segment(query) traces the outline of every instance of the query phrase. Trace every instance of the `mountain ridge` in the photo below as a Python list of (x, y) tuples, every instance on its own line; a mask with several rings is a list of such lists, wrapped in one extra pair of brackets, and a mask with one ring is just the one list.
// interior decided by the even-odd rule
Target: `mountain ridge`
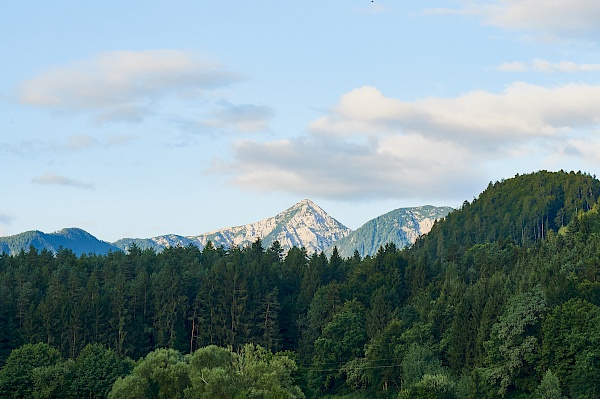
[[(343, 256), (351, 256), (355, 250), (348, 245), (359, 245), (361, 256), (374, 255), (380, 245), (385, 245), (389, 240), (399, 247), (411, 245), (418, 236), (429, 231), (434, 220), (430, 218), (424, 222), (413, 214), (411, 219), (401, 220), (397, 216), (395, 224), (389, 220), (391, 215), (400, 211), (406, 213), (415, 212), (419, 209), (443, 209), (444, 217), (451, 208), (426, 206), (396, 209), (369, 221), (354, 231), (350, 229), (325, 212), (322, 208), (309, 199), (304, 199), (274, 216), (249, 224), (223, 228), (192, 236), (168, 234), (147, 238), (123, 238), (111, 243), (100, 240), (84, 230), (77, 228), (66, 228), (50, 234), (35, 230), (0, 238), (0, 253), (15, 254), (32, 246), (39, 250), (45, 249), (55, 253), (61, 248), (69, 249), (78, 255), (91, 253), (100, 254), (117, 251), (127, 251), (134, 244), (142, 250), (149, 249), (159, 252), (169, 247), (194, 245), (202, 250), (210, 240), (215, 247), (222, 246), (226, 248), (248, 246), (260, 238), (265, 248), (278, 240), (285, 253), (292, 247), (304, 247), (308, 254), (322, 252), (331, 253), (335, 245)], [(370, 245), (365, 244), (364, 239), (366, 226), (378, 224), (386, 227), (373, 230)], [(420, 227), (423, 222), (428, 226)], [(348, 239), (349, 235), (355, 238)]]
[(31, 246), (39, 250), (47, 250), (53, 253), (57, 253), (61, 249), (68, 249), (79, 256), (83, 254), (94, 253), (107, 253), (111, 251), (119, 251), (120, 249), (110, 243), (98, 239), (83, 229), (71, 227), (73, 228), (65, 228), (48, 234), (38, 230), (32, 230), (6, 237), (0, 237), (0, 253), (6, 253), (10, 255), (14, 255), (22, 250), (28, 250)]
[[(356, 250), (363, 257), (369, 255), (375, 255), (378, 249), (388, 243), (393, 243), (399, 248), (403, 248), (414, 243), (418, 237), (429, 232), (436, 221), (447, 216), (454, 209), (450, 207), (438, 207), (429, 205), (413, 207), (399, 208), (386, 213), (367, 222), (347, 236), (337, 241), (334, 245), (338, 250), (339, 255), (344, 258), (351, 257)], [(331, 253), (333, 248), (329, 248), (326, 253)]]
[(195, 245), (202, 249), (210, 241), (216, 246), (223, 246), (227, 248), (234, 246), (242, 247), (250, 244), (260, 238), (265, 246), (270, 246), (276, 239), (286, 251), (295, 245), (305, 247), (309, 253), (323, 251), (334, 242), (349, 234), (351, 230), (329, 215), (320, 207), (308, 199), (304, 199), (272, 217), (248, 224), (214, 230), (194, 236), (163, 235), (146, 239), (136, 239), (128, 238), (119, 240), (113, 244), (126, 251), (129, 244), (135, 243), (142, 249), (146, 248), (163, 249), (169, 246), (179, 246)]

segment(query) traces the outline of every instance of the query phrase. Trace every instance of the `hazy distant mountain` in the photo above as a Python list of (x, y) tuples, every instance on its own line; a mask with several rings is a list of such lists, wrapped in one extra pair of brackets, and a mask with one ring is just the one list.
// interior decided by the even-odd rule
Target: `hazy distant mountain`
[(397, 209), (371, 220), (344, 238), (337, 241), (326, 251), (331, 254), (333, 245), (337, 247), (340, 254), (343, 258), (352, 256), (356, 249), (362, 256), (375, 255), (380, 246), (391, 242), (400, 248), (410, 245), (421, 235), (428, 233), (436, 220), (444, 217), (454, 209), (447, 207), (437, 207), (429, 205), (425, 206)]
[(152, 249), (158, 253), (167, 247), (175, 247), (180, 246), (184, 247), (190, 244), (194, 244), (190, 238), (183, 236), (172, 234), (164, 235), (151, 238), (124, 238), (112, 243), (117, 247), (126, 251), (134, 242), (141, 250)]
[(55, 254), (61, 248), (72, 250), (77, 255), (93, 253), (100, 254), (104, 254), (110, 251), (120, 251), (119, 248), (107, 242), (99, 240), (95, 237), (81, 229), (75, 228), (66, 228), (53, 233), (44, 233), (40, 231), (30, 231), (7, 237), (0, 237), (0, 253), (15, 254), (23, 250), (28, 251), (31, 246), (39, 250), (45, 249)]
[(264, 248), (268, 247), (277, 239), (285, 251), (293, 247), (304, 247), (310, 253), (325, 251), (331, 253), (333, 245), (337, 246), (342, 257), (351, 257), (356, 249), (362, 256), (375, 254), (380, 246), (393, 241), (399, 248), (413, 243), (418, 236), (428, 232), (436, 219), (446, 216), (453, 208), (428, 206), (397, 209), (368, 222), (354, 232), (330, 216), (321, 208), (306, 198), (277, 215), (258, 222), (241, 226), (220, 229), (195, 236), (183, 236), (172, 234), (148, 238), (124, 238), (112, 244), (98, 239), (81, 229), (69, 228), (48, 234), (38, 231), (31, 231), (8, 237), (0, 237), (0, 253), (4, 252), (10, 254), (18, 253), (23, 248), (26, 252), (32, 246), (39, 250), (46, 249), (54, 253), (61, 247), (70, 249), (78, 255), (91, 253), (104, 254), (110, 251), (126, 250), (134, 243), (141, 249), (152, 249), (159, 252), (168, 247), (195, 245), (202, 250), (209, 240), (216, 246), (223, 246), (229, 249), (233, 246), (244, 247), (254, 242), (260, 237)]
[(351, 230), (330, 216), (321, 208), (310, 200), (305, 199), (277, 215), (255, 223), (235, 227), (225, 228), (195, 236), (186, 237), (175, 235), (160, 236), (148, 239), (122, 239), (113, 244), (125, 250), (134, 242), (141, 248), (151, 248), (159, 250), (169, 246), (185, 246), (192, 244), (202, 249), (210, 241), (216, 246), (222, 245), (227, 248), (234, 246), (243, 247), (255, 242), (257, 238), (261, 238), (266, 249), (277, 239), (285, 251), (294, 246), (306, 248), (309, 253), (322, 251), (329, 247), (334, 242), (350, 234)]

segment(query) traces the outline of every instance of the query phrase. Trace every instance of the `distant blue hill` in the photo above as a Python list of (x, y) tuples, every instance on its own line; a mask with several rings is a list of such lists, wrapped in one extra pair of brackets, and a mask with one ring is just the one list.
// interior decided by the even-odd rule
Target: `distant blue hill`
[(111, 251), (116, 252), (122, 250), (107, 242), (99, 240), (95, 237), (83, 230), (78, 228), (66, 228), (53, 233), (44, 233), (40, 231), (29, 231), (12, 236), (0, 237), (0, 253), (4, 253), (12, 255), (18, 253), (22, 250), (28, 251), (31, 246), (39, 250), (45, 249), (55, 254), (60, 248), (69, 249), (78, 256), (91, 253), (98, 254), (105, 254)]

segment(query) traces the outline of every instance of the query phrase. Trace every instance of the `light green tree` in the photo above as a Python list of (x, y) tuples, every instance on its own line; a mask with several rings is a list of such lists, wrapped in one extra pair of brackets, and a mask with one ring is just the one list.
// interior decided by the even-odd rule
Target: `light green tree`
[(455, 399), (456, 395), (454, 391), (455, 383), (447, 374), (425, 374), (420, 380), (407, 389), (401, 391), (398, 396), (399, 399)]
[(403, 386), (410, 386), (417, 383), (426, 375), (434, 375), (443, 373), (442, 364), (434, 355), (430, 348), (419, 344), (413, 343), (408, 348), (402, 362), (402, 372)]
[(242, 347), (239, 352), (215, 346), (202, 347), (190, 355), (184, 356), (174, 349), (158, 349), (139, 361), (130, 375), (116, 381), (108, 397), (110, 399), (144, 399), (148, 398), (165, 399), (232, 399), (236, 398), (279, 399), (301, 399), (305, 397), (299, 387), (294, 384), (292, 374), (296, 369), (296, 363), (285, 354), (274, 354), (261, 347), (249, 344)]
[(547, 370), (540, 384), (536, 390), (536, 399), (563, 399), (565, 398), (562, 394), (558, 377), (550, 370)]
[(115, 383), (111, 391), (108, 396), (109, 399), (144, 399), (148, 398), (167, 399), (172, 399), (183, 398), (183, 392), (190, 384), (188, 372), (188, 365), (183, 355), (173, 349), (158, 349), (148, 354), (145, 358), (141, 359), (130, 374), (124, 378), (119, 378)]

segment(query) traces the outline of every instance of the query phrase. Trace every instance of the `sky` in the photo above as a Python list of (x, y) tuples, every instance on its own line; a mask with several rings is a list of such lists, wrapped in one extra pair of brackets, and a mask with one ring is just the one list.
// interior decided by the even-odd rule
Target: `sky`
[(209, 1), (41, 1), (25, 0), (0, 4), (0, 171), (0, 237), (31, 230), (49, 232), (76, 226), (110, 243), (124, 237), (146, 238), (165, 234), (196, 235), (220, 228), (252, 223), (274, 215), (309, 197), (340, 222), (355, 230), (370, 219), (397, 208), (429, 204), (455, 207), (478, 196), (492, 182), (540, 170), (579, 170), (595, 176), (600, 168), (600, 3), (592, 0), (479, 0), (467, 1), (401, 0)]

